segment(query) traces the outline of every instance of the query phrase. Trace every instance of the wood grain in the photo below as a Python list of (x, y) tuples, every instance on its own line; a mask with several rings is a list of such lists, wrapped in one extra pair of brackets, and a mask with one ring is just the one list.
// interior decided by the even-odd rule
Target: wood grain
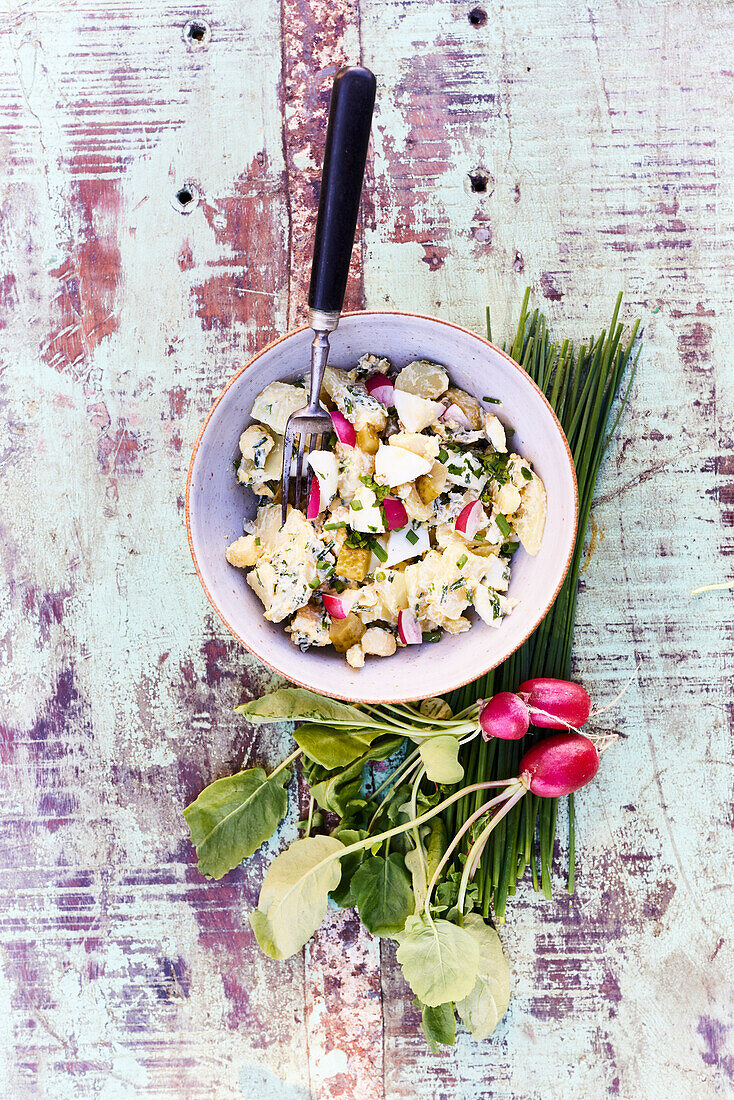
[[(734, 296), (734, 70), (729, 54), (734, 12), (726, 0), (635, 5), (631, 0), (482, 2), (483, 22), (456, 0), (364, 0), (341, 8), (322, 0), (217, 0), (187, 8), (134, 0), (103, 6), (60, 0), (47, 7), (17, 3), (2, 18), (0, 66), (0, 462), (2, 859), (2, 1064), (6, 1093), (14, 1098), (142, 1097), (409, 1100), (418, 1097), (501, 1100), (722, 1098), (732, 1093), (732, 592), (689, 595), (694, 586), (730, 579), (734, 524), (734, 351), (729, 324)], [(362, 59), (379, 77), (378, 110), (348, 304), (438, 314), (481, 332), (487, 302), (497, 336), (506, 334), (527, 281), (559, 333), (580, 340), (605, 323), (618, 288), (644, 324), (646, 348), (627, 412), (602, 472), (579, 608), (575, 669), (597, 700), (611, 699), (639, 660), (641, 670), (622, 707), (603, 716), (622, 736), (579, 803), (577, 895), (540, 900), (527, 882), (510, 902), (502, 939), (513, 965), (513, 1005), (492, 1039), (476, 1046), (460, 1028), (455, 1048), (431, 1056), (390, 944), (370, 939), (350, 913), (332, 914), (302, 957), (278, 964), (260, 956), (246, 922), (269, 857), (295, 835), (296, 797), (277, 839), (219, 884), (198, 874), (180, 810), (209, 781), (245, 763), (279, 761), (291, 740), (287, 727), (248, 729), (231, 708), (274, 685), (274, 677), (234, 643), (210, 613), (189, 561), (181, 512), (188, 457), (206, 408), (236, 365), (303, 316), (328, 89), (338, 66)], [(200, 42), (183, 34), (192, 19), (207, 30)]]

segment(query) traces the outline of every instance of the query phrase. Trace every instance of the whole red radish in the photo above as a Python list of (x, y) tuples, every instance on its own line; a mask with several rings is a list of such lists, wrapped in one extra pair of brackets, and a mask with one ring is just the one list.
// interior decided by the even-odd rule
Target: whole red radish
[(479, 715), (479, 719), (485, 741), (495, 738), (514, 740), (522, 738), (528, 731), (530, 723), (529, 709), (524, 701), (512, 692), (500, 692), (482, 705)]
[(599, 766), (599, 754), (591, 740), (582, 734), (577, 733), (552, 734), (532, 746), (522, 758), (519, 768), (520, 782), (535, 795), (547, 798), (561, 797), (573, 793), (591, 780), (597, 773)]
[(528, 705), (532, 724), (539, 727), (554, 729), (578, 729), (588, 720), (591, 708), (591, 701), (588, 694), (581, 685), (560, 679), (540, 677), (525, 681), (517, 689), (517, 693)]

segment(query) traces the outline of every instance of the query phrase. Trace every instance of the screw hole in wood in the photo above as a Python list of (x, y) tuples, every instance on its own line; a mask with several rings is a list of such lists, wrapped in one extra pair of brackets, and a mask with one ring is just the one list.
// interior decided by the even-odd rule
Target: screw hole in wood
[(487, 14), (485, 10), (480, 7), (474, 7), (468, 14), (468, 19), (471, 25), (475, 27), (481, 27), (485, 25), (487, 21)]
[(207, 23), (202, 20), (197, 19), (188, 21), (183, 28), (183, 38), (189, 48), (194, 49), (205, 47), (209, 43), (211, 36), (210, 28)]
[(192, 212), (198, 204), (199, 196), (195, 187), (191, 184), (186, 183), (175, 192), (172, 202), (173, 206), (179, 213), (188, 214)]
[(484, 172), (478, 171), (469, 174), (470, 185), (472, 192), (480, 194), (487, 194), (489, 183), (489, 177)]

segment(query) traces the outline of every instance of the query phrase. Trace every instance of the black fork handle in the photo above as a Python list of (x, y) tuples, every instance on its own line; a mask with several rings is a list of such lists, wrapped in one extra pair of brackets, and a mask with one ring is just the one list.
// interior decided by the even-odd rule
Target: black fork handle
[(330, 329), (336, 327), (343, 305), (358, 215), (376, 91), (376, 80), (372, 72), (359, 66), (341, 68), (335, 77), (330, 103), (308, 304), (312, 313), (329, 316), (312, 317), (312, 326)]

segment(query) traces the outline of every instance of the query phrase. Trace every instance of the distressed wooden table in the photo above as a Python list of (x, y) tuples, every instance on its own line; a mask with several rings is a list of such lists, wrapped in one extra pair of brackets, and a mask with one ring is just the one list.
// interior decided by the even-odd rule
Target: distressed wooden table
[[(732, 306), (734, 299), (734, 6), (727, 0), (516, 0), (511, 4), (449, 0), (252, 0), (180, 7), (159, 1), (12, 3), (0, 22), (2, 451), (0, 552), (4, 571), (0, 657), (2, 708), (2, 1091), (13, 1100), (140, 1097), (395, 1100), (406, 1098), (698, 1098), (732, 1095), (731, 591), (690, 597), (692, 587), (730, 578), (734, 505)], [(180, 811), (205, 783), (245, 763), (279, 761), (290, 741), (287, 728), (256, 734), (231, 715), (234, 703), (273, 685), (274, 677), (234, 643), (210, 611), (191, 567), (182, 517), (189, 452), (209, 403), (237, 364), (303, 317), (328, 90), (338, 65), (362, 58), (378, 75), (379, 97), (350, 305), (435, 313), (481, 331), (485, 303), (492, 303), (496, 333), (506, 333), (528, 281), (560, 334), (581, 338), (605, 324), (618, 288), (645, 323), (646, 349), (627, 414), (603, 471), (579, 610), (575, 670), (598, 699), (611, 697), (639, 660), (642, 670), (624, 705), (605, 720), (624, 735), (579, 803), (579, 891), (544, 902), (527, 885), (513, 901), (502, 937), (515, 972), (512, 1007), (492, 1039), (477, 1046), (462, 1031), (454, 1049), (430, 1056), (391, 946), (369, 938), (350, 914), (333, 914), (302, 956), (277, 964), (260, 956), (246, 921), (268, 858), (295, 829), (296, 806), (274, 844), (220, 884), (199, 877)]]

